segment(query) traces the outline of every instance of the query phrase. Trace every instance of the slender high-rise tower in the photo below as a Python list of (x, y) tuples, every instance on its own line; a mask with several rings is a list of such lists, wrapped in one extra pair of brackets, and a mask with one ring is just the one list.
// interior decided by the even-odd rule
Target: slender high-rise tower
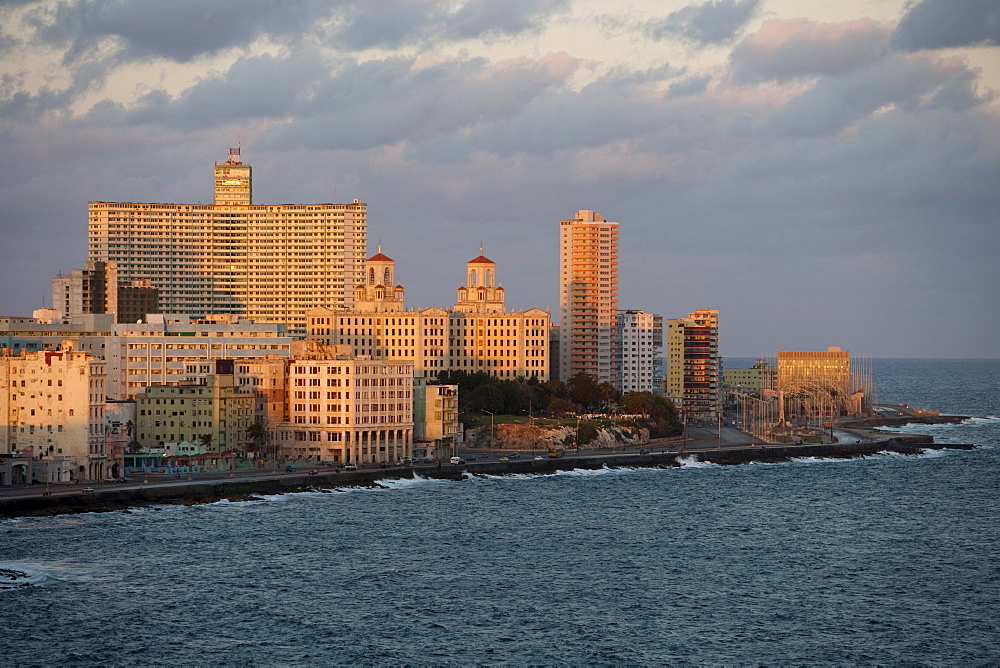
[(565, 381), (579, 373), (586, 373), (601, 382), (612, 382), (617, 374), (616, 349), (616, 329), (618, 282), (618, 223), (605, 221), (601, 215), (591, 210), (580, 210), (575, 219), (560, 221), (560, 360), (559, 379)]

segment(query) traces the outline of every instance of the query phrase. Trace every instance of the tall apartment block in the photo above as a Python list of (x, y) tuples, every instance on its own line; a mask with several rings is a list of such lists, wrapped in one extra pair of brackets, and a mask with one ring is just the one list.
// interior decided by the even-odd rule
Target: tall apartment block
[(601, 382), (613, 382), (617, 373), (616, 346), (616, 331), (618, 284), (618, 223), (605, 221), (601, 215), (591, 210), (579, 210), (575, 219), (560, 221), (560, 380), (565, 381), (577, 373), (586, 373)]
[(620, 352), (617, 356), (620, 366), (615, 385), (620, 392), (650, 392), (662, 395), (664, 388), (663, 320), (661, 315), (648, 313), (640, 310), (622, 310), (618, 312), (617, 337)]
[(218, 314), (231, 312), (258, 322), (287, 325), (291, 333), (304, 333), (306, 311), (317, 306), (347, 307), (354, 301), (350, 288), (357, 282), (366, 253), (367, 205), (356, 198), (351, 204), (303, 204), (253, 205), (251, 166), (240, 161), (240, 148), (233, 148), (226, 162), (215, 165), (214, 204), (181, 204), (90, 201), (89, 206), (89, 260), (117, 263), (119, 281), (130, 286), (135, 279), (148, 279), (159, 291), (160, 313)]
[(667, 327), (666, 383), (665, 387), (666, 393), (687, 418), (716, 419), (721, 407), (719, 388), (721, 362), (718, 346), (718, 310), (699, 310), (689, 314), (687, 318), (669, 319)]

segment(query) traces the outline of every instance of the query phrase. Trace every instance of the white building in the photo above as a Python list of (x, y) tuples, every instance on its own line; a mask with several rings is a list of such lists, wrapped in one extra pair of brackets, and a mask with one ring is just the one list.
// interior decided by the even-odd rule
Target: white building
[(73, 317), (70, 324), (41, 324), (37, 320), (21, 318), (0, 318), (0, 347), (31, 351), (57, 349), (63, 340), (73, 340), (75, 349), (86, 351), (107, 361), (107, 396), (114, 399), (133, 399), (146, 387), (180, 382), (185, 376), (185, 364), (191, 362), (209, 362), (219, 359), (255, 358), (273, 354), (285, 359), (290, 356), (294, 340), (283, 325), (259, 324), (232, 316), (218, 316), (207, 319), (195, 319), (187, 315), (151, 314), (145, 323), (116, 324), (113, 315), (85, 315)]
[(616, 389), (623, 393), (630, 392), (649, 392), (660, 394), (664, 393), (664, 361), (662, 316), (638, 310), (620, 310), (618, 314), (617, 328), (618, 332), (617, 337), (619, 349), (618, 359), (620, 367), (620, 372), (616, 382)]

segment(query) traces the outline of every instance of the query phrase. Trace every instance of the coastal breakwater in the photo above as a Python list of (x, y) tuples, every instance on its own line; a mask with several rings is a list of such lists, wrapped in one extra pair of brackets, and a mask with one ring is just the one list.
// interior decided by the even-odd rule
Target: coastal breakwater
[(268, 473), (253, 477), (182, 481), (164, 480), (124, 487), (108, 486), (86, 492), (45, 495), (40, 492), (0, 499), (0, 517), (56, 515), (74, 513), (125, 510), (129, 508), (173, 504), (193, 505), (223, 500), (251, 500), (257, 495), (329, 490), (350, 487), (377, 485), (378, 480), (423, 477), (461, 480), (465, 475), (549, 474), (571, 469), (597, 469), (605, 467), (677, 467), (694, 460), (722, 465), (734, 465), (752, 462), (781, 462), (803, 457), (852, 458), (886, 452), (915, 455), (930, 447), (953, 449), (971, 449), (976, 446), (965, 444), (934, 445), (932, 437), (921, 435), (898, 435), (885, 440), (815, 445), (752, 445), (723, 448), (684, 448), (654, 449), (645, 454), (630, 452), (607, 455), (565, 457), (552, 459), (472, 462), (461, 465), (448, 464), (402, 469), (375, 469), (347, 472), (320, 469), (316, 474), (298, 473)]

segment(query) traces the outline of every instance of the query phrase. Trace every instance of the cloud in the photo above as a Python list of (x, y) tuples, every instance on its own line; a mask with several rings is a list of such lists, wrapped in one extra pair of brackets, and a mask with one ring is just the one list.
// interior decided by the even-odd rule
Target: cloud
[(43, 43), (66, 48), (66, 62), (73, 62), (101, 48), (108, 48), (109, 39), (124, 60), (162, 58), (177, 62), (189, 62), (200, 56), (239, 46), (248, 46), (260, 35), (265, 33), (276, 38), (297, 34), (322, 17), (336, 4), (310, 0), (218, 0), (211, 2), (196, 0), (173, 0), (166, 2), (155, 0), (77, 0), (59, 3), (53, 10), (41, 5), (29, 13), (27, 21), (37, 29), (37, 39)]
[(1000, 46), (1000, 5), (994, 0), (923, 0), (911, 6), (900, 21), (892, 39), (893, 46), (905, 50), (937, 49), (970, 46)]
[(833, 137), (860, 119), (895, 109), (914, 112), (933, 108), (943, 100), (937, 93), (946, 88), (952, 96), (960, 91), (967, 104), (976, 99), (973, 87), (974, 81), (964, 64), (955, 59), (944, 59), (916, 56), (900, 56), (881, 61), (865, 69), (841, 76), (822, 77), (816, 84), (773, 112), (764, 125), (768, 133), (796, 136)]
[(678, 38), (688, 40), (702, 46), (727, 42), (754, 16), (761, 0), (716, 0), (699, 5), (685, 7), (670, 14), (666, 19), (651, 22), (645, 25), (645, 32), (655, 40)]
[(393, 49), (408, 45), (427, 44), (514, 35), (522, 32), (540, 30), (551, 16), (566, 8), (569, 0), (470, 0), (453, 9), (448, 4), (427, 0), (390, 0), (392, 1), (350, 3), (340, 15), (339, 26), (333, 32), (331, 45), (341, 44), (352, 50), (363, 50), (372, 48)]
[(757, 32), (747, 37), (734, 48), (730, 58), (733, 76), (739, 81), (784, 80), (792, 78), (846, 73), (867, 66), (881, 57), (886, 52), (886, 42), (891, 26), (865, 18), (841, 23), (818, 23), (805, 19), (774, 19), (764, 22)]

